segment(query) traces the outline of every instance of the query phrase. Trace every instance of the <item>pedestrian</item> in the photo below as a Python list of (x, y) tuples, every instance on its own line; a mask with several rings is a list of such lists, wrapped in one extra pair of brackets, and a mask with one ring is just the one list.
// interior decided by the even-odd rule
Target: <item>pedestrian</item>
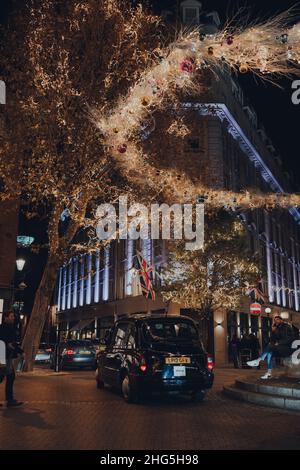
[(254, 360), (246, 362), (251, 367), (257, 367), (261, 361), (266, 360), (268, 369), (266, 373), (260, 378), (265, 379), (270, 379), (272, 376), (272, 361), (273, 357), (286, 357), (290, 356), (292, 352), (291, 345), (294, 339), (294, 336), (292, 328), (288, 323), (284, 322), (281, 316), (278, 315), (273, 318), (272, 331), (270, 341), (267, 347), (261, 355), (261, 356)]
[(255, 334), (251, 333), (249, 335), (250, 343), (251, 355), (251, 359), (257, 359), (259, 356), (260, 344), (258, 339)]
[(240, 343), (240, 348), (243, 349), (251, 350), (251, 346), (252, 344), (250, 336), (248, 332), (246, 332), (242, 337)]
[(5, 388), (5, 396), (8, 407), (16, 407), (22, 405), (23, 403), (14, 399), (13, 393), (13, 389), (15, 378), (15, 372), (13, 362), (13, 360), (19, 356), (23, 353), (22, 349), (17, 345), (16, 338), (15, 315), (13, 311), (8, 311), (3, 313), (2, 322), (0, 326), (0, 340), (4, 342), (6, 346), (6, 358), (5, 377), (6, 381)]
[(239, 356), (240, 348), (240, 340), (237, 335), (238, 334), (233, 334), (232, 338), (230, 341), (230, 350), (234, 366), (234, 368), (239, 368), (240, 366)]

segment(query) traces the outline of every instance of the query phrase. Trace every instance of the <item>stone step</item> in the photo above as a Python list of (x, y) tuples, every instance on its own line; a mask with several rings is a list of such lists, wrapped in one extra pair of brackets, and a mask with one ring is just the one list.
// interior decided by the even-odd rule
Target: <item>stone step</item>
[(273, 407), (296, 411), (300, 411), (300, 399), (295, 398), (291, 397), (274, 395), (246, 390), (239, 388), (234, 385), (230, 386), (226, 386), (223, 388), (223, 392), (227, 397), (238, 400), (269, 407)]
[(239, 389), (246, 390), (246, 391), (278, 396), (287, 397), (291, 397), (300, 399), (300, 388), (286, 387), (283, 385), (276, 385), (276, 379), (271, 382), (259, 383), (261, 382), (251, 382), (244, 379), (240, 379), (235, 381), (235, 387)]

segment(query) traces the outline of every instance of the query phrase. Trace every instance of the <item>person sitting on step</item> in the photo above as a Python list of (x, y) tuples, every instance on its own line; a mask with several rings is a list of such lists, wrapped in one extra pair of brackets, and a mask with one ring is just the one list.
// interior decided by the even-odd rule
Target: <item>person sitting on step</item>
[(291, 355), (292, 351), (291, 345), (294, 339), (294, 336), (292, 328), (288, 323), (284, 322), (281, 316), (277, 315), (273, 318), (272, 330), (270, 342), (264, 351), (261, 356), (254, 360), (246, 362), (249, 367), (255, 367), (259, 366), (260, 362), (266, 360), (268, 369), (266, 373), (260, 379), (270, 379), (272, 376), (272, 361), (273, 357), (287, 357)]

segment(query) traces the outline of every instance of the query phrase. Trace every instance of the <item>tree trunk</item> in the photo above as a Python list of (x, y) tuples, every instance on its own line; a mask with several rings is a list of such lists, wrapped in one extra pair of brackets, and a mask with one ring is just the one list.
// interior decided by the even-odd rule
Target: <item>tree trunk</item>
[(50, 303), (56, 280), (57, 273), (60, 263), (59, 257), (54, 254), (50, 254), (44, 270), (42, 278), (36, 293), (33, 309), (29, 321), (23, 341), (22, 347), (25, 354), (25, 362), (23, 370), (27, 372), (33, 370), (34, 359), (39, 346)]
[[(25, 372), (32, 371), (35, 357), (38, 349), (50, 304), (52, 295), (55, 285), (58, 269), (61, 264), (62, 259), (58, 254), (67, 248), (72, 240), (78, 229), (82, 220), (85, 216), (88, 199), (88, 193), (83, 193), (81, 196), (80, 206), (77, 210), (77, 217), (72, 221), (63, 237), (59, 239), (58, 230), (59, 219), (62, 211), (62, 205), (58, 202), (53, 208), (53, 214), (48, 228), (49, 240), (49, 255), (47, 263), (44, 270), (42, 278), (36, 293), (33, 308), (22, 344), (25, 355), (25, 363), (23, 369)], [(108, 170), (104, 169), (103, 174)]]

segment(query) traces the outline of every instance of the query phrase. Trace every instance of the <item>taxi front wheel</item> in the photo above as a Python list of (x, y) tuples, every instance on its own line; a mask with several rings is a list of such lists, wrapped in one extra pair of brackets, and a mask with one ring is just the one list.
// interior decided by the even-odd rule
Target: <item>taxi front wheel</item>
[(97, 389), (103, 389), (105, 385), (103, 381), (102, 380), (98, 380), (98, 378), (96, 382), (97, 386)]
[(101, 377), (101, 373), (99, 368), (97, 368), (96, 371), (96, 381), (97, 389), (103, 389), (105, 385), (104, 382)]

